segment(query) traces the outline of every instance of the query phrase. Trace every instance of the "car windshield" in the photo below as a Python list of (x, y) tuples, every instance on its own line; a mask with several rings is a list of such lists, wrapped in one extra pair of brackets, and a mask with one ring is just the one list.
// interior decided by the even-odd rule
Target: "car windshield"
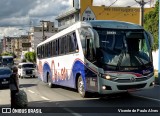
[(151, 54), (149, 46), (148, 40), (143, 30), (124, 30), (120, 29), (115, 30), (109, 29), (95, 28), (99, 36), (99, 41), (100, 45), (99, 50), (100, 48), (101, 55), (102, 59), (101, 62), (108, 65), (117, 66), (127, 67), (134, 66), (141, 66), (146, 64), (150, 62), (151, 60)]
[(35, 65), (33, 64), (23, 64), (22, 67), (25, 68), (35, 68)]
[(0, 69), (0, 75), (12, 74), (10, 73), (12, 73), (11, 70), (7, 69)]

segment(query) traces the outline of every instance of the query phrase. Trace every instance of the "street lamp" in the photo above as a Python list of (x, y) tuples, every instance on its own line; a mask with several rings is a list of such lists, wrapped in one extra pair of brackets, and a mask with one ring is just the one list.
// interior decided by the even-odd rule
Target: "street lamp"
[(141, 6), (140, 11), (140, 25), (143, 26), (144, 22), (144, 5), (149, 2), (144, 2), (144, 0), (134, 0)]

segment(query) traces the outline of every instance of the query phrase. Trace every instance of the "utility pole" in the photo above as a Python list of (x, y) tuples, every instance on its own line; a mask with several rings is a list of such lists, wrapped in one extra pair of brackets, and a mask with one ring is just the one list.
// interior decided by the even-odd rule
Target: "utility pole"
[[(30, 40), (30, 32), (29, 31), (27, 32), (28, 36), (27, 34), (28, 42), (28, 43), (32, 44)], [(29, 48), (30, 47), (27, 48), (28, 52), (30, 51)]]
[(40, 21), (42, 24), (42, 31), (43, 35), (42, 33), (43, 42), (46, 38), (45, 39), (44, 29), (44, 23), (49, 22), (51, 21), (46, 21), (42, 20)]
[(134, 0), (141, 6), (140, 11), (140, 25), (143, 26), (144, 22), (144, 5), (148, 2), (144, 2), (144, 0), (138, 0), (140, 1)]

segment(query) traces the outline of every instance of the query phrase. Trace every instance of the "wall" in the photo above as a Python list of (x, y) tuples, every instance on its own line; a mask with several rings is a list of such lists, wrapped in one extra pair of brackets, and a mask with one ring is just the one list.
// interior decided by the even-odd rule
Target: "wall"
[[(80, 12), (81, 20), (85, 19), (84, 18), (84, 17), (93, 20), (91, 19), (98, 20), (117, 20), (121, 21), (130, 22), (138, 24), (140, 23), (140, 17), (139, 19), (140, 13), (140, 8), (121, 7), (116, 7), (100, 6), (92, 6), (92, 4), (93, 0), (81, 0), (81, 8)], [(146, 13), (154, 9), (152, 8), (145, 8), (144, 13)], [(87, 9), (91, 9), (92, 10), (87, 10)], [(95, 18), (94, 16), (95, 14)]]
[[(30, 51), (36, 51), (36, 48), (39, 43), (42, 42), (42, 38), (43, 34), (42, 32), (34, 32), (32, 36), (31, 37), (31, 46)], [(54, 35), (56, 33), (51, 33), (45, 32), (45, 36), (48, 38)]]
[(158, 51), (159, 50), (155, 51), (152, 52), (153, 60), (154, 69), (157, 70), (158, 70)]

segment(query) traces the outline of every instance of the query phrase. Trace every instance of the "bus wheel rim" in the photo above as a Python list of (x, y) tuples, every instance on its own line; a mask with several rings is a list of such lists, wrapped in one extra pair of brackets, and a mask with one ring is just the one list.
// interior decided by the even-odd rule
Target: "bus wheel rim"
[(82, 94), (84, 93), (84, 85), (82, 79), (79, 81), (79, 93)]

